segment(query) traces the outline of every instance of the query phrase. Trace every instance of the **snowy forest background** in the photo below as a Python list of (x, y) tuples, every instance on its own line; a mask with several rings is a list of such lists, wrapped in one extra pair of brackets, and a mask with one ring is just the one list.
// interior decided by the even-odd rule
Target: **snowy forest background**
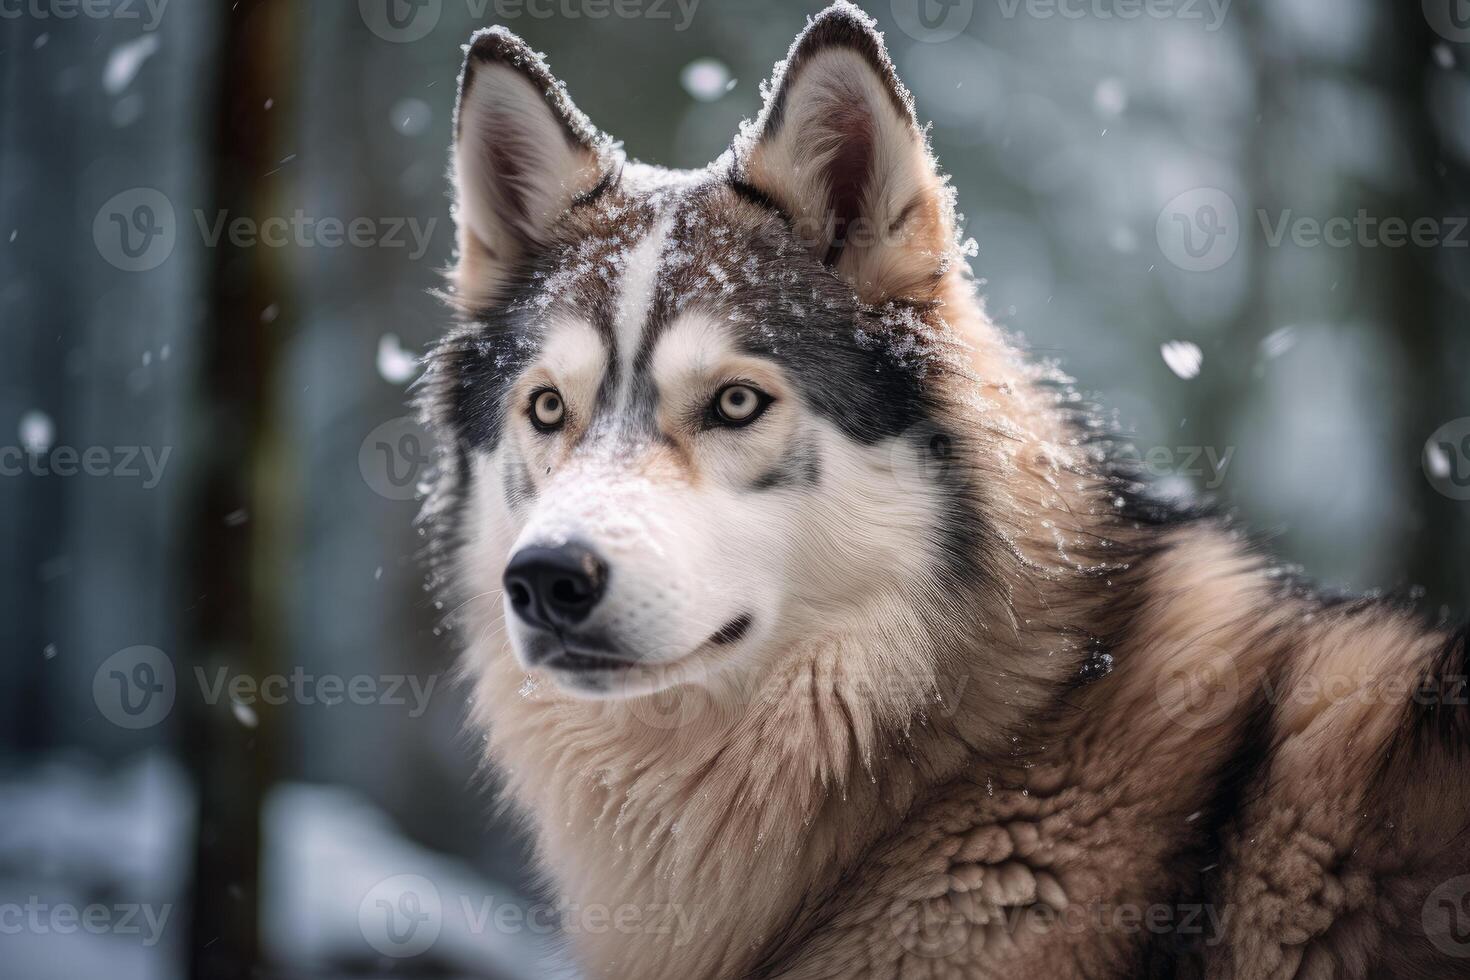
[[(476, 25), (504, 22), (545, 52), (577, 103), (639, 159), (686, 167), (712, 160), (758, 103), (758, 84), (818, 4), (768, 0), (628, 3), (620, 17), (598, 2), (182, 0), (0, 3), (0, 448), (0, 484), (0, 908), (42, 908), (18, 930), (0, 915), (0, 977), (541, 976), (553, 938), (544, 929), (487, 927), (465, 912), (541, 900), (515, 825), (493, 810), (450, 674), (453, 656), (415, 560), (415, 429), (401, 418), (414, 358), (447, 322), (431, 295), (453, 246), (444, 170), (460, 45)], [(1329, 586), (1399, 590), (1433, 616), (1470, 611), (1470, 407), (1470, 2), (1457, 0), (965, 0), (876, 0), (871, 4), (958, 192), (990, 311), (1116, 414), (1168, 494), (1212, 494), (1286, 559)], [(442, 907), (438, 939), (414, 956), (369, 926), (374, 901), (401, 902), (404, 876), (434, 881)], [(233, 241), (224, 220), (297, 215), (367, 221), (373, 245), (331, 244), (324, 226), (280, 248)], [(369, 677), (374, 696), (331, 705), (296, 696), (281, 706), (215, 685), (217, 678)], [(173, 669), (172, 705), (155, 718), (118, 712), (113, 680), (157, 685)], [(1314, 245), (1310, 226), (1363, 211), (1381, 224)], [(103, 906), (109, 928), (64, 930), (52, 911)], [(1420, 240), (1392, 245), (1387, 219), (1425, 223)], [(137, 932), (117, 922), (125, 906), (139, 907)]]

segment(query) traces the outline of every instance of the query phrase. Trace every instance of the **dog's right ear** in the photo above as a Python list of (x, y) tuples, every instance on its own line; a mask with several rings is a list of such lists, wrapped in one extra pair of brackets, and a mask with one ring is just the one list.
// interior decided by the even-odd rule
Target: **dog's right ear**
[(519, 263), (549, 239), (551, 230), (578, 197), (592, 191), (616, 169), (616, 146), (577, 109), (540, 55), (505, 28), (493, 27), (476, 32), (467, 46), (454, 122), (453, 179), (456, 192), (459, 256), (454, 273), (458, 302), (472, 308), (491, 303)]

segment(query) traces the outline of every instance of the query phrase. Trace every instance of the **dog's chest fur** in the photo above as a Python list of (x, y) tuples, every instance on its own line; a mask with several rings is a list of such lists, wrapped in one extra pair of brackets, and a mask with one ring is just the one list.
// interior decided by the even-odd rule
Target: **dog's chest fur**
[[(1210, 529), (1175, 530), (1136, 587), (1147, 594), (1133, 613), (1141, 633), (1118, 636), (1110, 672), (1066, 694), (1063, 710), (1037, 714), (1032, 732), (1001, 752), (957, 749), (986, 719), (967, 715), (963, 694), (904, 733), (887, 733), (867, 759), (854, 750), (856, 734), (822, 722), (835, 651), (793, 651), (804, 667), (774, 681), (738, 718), (718, 718), (688, 701), (633, 720), (583, 705), (559, 705), (520, 693), (515, 668), (487, 672), (479, 689), (513, 793), (541, 819), (542, 856), (571, 900), (638, 910), (636, 927), (576, 937), (583, 963), (596, 976), (942, 977), (1057, 976), (1375, 977), (1443, 961), (1418, 920), (1428, 891), (1466, 865), (1462, 832), (1470, 813), (1463, 790), (1431, 777), (1456, 765), (1450, 745), (1404, 741), (1413, 705), (1383, 693), (1422, 688), (1447, 640), (1418, 633), (1398, 616), (1373, 607), (1326, 609), (1309, 599), (1283, 597), (1278, 583), (1227, 534)], [(1383, 773), (1386, 754), (1414, 772), (1406, 781)]]

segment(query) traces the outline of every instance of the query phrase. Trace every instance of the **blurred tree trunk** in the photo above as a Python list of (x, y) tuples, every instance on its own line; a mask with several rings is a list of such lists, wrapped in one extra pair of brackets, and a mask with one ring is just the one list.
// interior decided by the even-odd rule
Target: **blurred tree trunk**
[[(1421, 473), (1422, 447), (1436, 429), (1455, 418), (1470, 415), (1464, 363), (1448, 356), (1455, 348), (1453, 332), (1466, 330), (1464, 324), (1452, 324), (1454, 303), (1436, 269), (1442, 261), (1462, 261), (1458, 251), (1446, 252), (1446, 245), (1422, 248), (1411, 243), (1397, 248), (1382, 247), (1364, 254), (1364, 262), (1381, 263), (1383, 290), (1377, 313), (1401, 348), (1405, 371), (1401, 390), (1406, 393), (1399, 455), (1414, 491), (1409, 500), (1417, 505), (1416, 530), (1404, 548), (1405, 586), (1420, 586), (1433, 604), (1446, 604), (1463, 612), (1468, 596), (1456, 588), (1463, 581), (1462, 556), (1453, 543), (1465, 540), (1466, 506), (1436, 492)], [(1430, 117), (1430, 75), (1435, 69), (1435, 47), (1444, 43), (1432, 30), (1419, 4), (1390, 4), (1381, 9), (1389, 30), (1379, 56), (1372, 58), (1373, 81), (1382, 89), (1395, 113), (1410, 170), (1395, 188), (1363, 204), (1377, 217), (1402, 219), (1410, 228), (1421, 218), (1434, 219), (1445, 236), (1454, 231), (1443, 219), (1464, 214), (1465, 173)]]
[[(285, 291), (280, 249), (233, 247), (226, 233), (213, 249), (210, 317), (204, 328), (199, 414), (192, 435), (197, 478), (188, 602), (193, 611), (189, 649), (193, 655), (180, 684), (194, 685), (196, 668), (212, 680), (221, 668), (259, 681), (280, 669), (275, 662), (280, 627), (276, 579), (283, 565), (277, 554), (283, 500), (289, 483), (278, 464), (279, 431), (272, 409), (279, 365)], [(260, 816), (265, 792), (274, 779), (274, 719), (261, 704), (236, 714), (227, 693), (211, 706), (200, 696), (183, 699), (189, 711), (186, 743), (200, 795), (189, 968), (192, 977), (209, 980), (251, 977), (260, 973), (259, 908)], [(284, 157), (280, 127), (291, 118), (292, 5), (284, 0), (242, 0), (232, 6), (223, 30), (217, 65), (212, 220), (222, 213), (259, 219), (281, 213), (271, 177)]]
[(1267, 262), (1257, 235), (1256, 216), (1262, 209), (1276, 213), (1279, 196), (1268, 161), (1285, 112), (1281, 91), (1291, 83), (1289, 66), (1282, 64), (1261, 10), (1247, 3), (1232, 9), (1246, 57), (1241, 61), (1250, 75), (1250, 89), (1255, 99), (1255, 119), (1246, 123), (1237, 165), (1243, 199), (1236, 202), (1240, 227), (1240, 249), (1230, 261), (1241, 268), (1243, 298), (1228, 323), (1216, 331), (1216, 347), (1206, 353), (1207, 367), (1185, 390), (1187, 418), (1203, 445), (1218, 453), (1231, 452), (1237, 414), (1253, 399), (1258, 381), (1252, 371), (1253, 359), (1234, 352), (1254, 349), (1273, 328)]

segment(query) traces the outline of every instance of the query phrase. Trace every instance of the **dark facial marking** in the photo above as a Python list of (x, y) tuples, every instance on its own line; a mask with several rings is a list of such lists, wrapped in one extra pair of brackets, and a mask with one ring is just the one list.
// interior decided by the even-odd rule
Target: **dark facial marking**
[(536, 499), (537, 490), (524, 459), (506, 459), (504, 464), (503, 487), (505, 498), (509, 507), (514, 511)]
[[(911, 311), (860, 306), (850, 287), (805, 250), (781, 214), (751, 201), (720, 180), (689, 191), (673, 206), (669, 245), (655, 283), (653, 302), (633, 362), (629, 417), (620, 421), (652, 436), (659, 394), (649, 377), (654, 350), (671, 323), (684, 313), (697, 308), (732, 328), (738, 350), (781, 363), (795, 378), (806, 400), (850, 437), (866, 445), (900, 433), (923, 419), (927, 411), (920, 385), (924, 346), (907, 334), (925, 327)], [(600, 403), (609, 400), (619, 378), (604, 382)]]
[(723, 627), (711, 637), (711, 642), (717, 645), (728, 645), (739, 641), (748, 631), (753, 622), (750, 614), (742, 614)]
[[(648, 316), (630, 366), (629, 401), (616, 421), (618, 431), (651, 439), (667, 439), (656, 425), (660, 394), (652, 377), (653, 352), (671, 322), (692, 309), (714, 317), (732, 331), (737, 350), (781, 364), (805, 403), (854, 441), (868, 445), (905, 433), (929, 431), (936, 407), (927, 396), (926, 324), (921, 310), (862, 306), (845, 282), (806, 251), (782, 215), (712, 177), (707, 183), (662, 199), (671, 227)], [(459, 440), (472, 449), (494, 451), (505, 421), (504, 389), (539, 355), (549, 311), (564, 309), (595, 324), (609, 359), (588, 430), (603, 432), (621, 381), (613, 324), (618, 291), (628, 270), (619, 259), (647, 235), (659, 216), (649, 198), (631, 199), (622, 187), (607, 186), (596, 199), (568, 214), (558, 243), (532, 255), (512, 285), (505, 303), (484, 312), (445, 341), (433, 357), (430, 397)], [(794, 447), (789, 457), (753, 482), (755, 491), (807, 486), (820, 482), (821, 462), (810, 447)], [(506, 475), (507, 492), (525, 500), (525, 473)]]
[(821, 476), (820, 458), (815, 449), (809, 446), (798, 446), (775, 466), (755, 479), (750, 486), (752, 490), (759, 491), (813, 487), (819, 484)]

